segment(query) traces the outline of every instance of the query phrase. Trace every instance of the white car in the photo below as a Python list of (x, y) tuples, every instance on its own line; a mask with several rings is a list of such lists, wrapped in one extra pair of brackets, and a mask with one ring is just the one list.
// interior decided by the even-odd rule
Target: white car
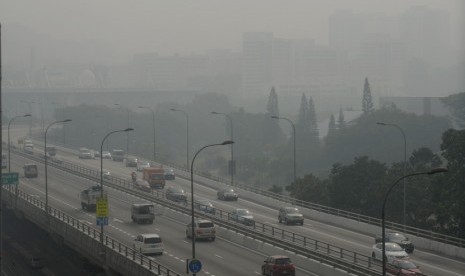
[(106, 151), (102, 151), (101, 157), (104, 159), (111, 159), (112, 157), (110, 152)]
[[(393, 259), (402, 259), (410, 257), (402, 247), (400, 247), (397, 243), (387, 242), (385, 244), (385, 251), (387, 262), (391, 263)], [(373, 259), (377, 259), (382, 261), (382, 243), (376, 243), (372, 248), (372, 257)]]
[(141, 171), (140, 172), (144, 170), (144, 168), (150, 168), (151, 166), (149, 162), (145, 161), (139, 161), (137, 164), (137, 171)]
[(133, 243), (133, 247), (134, 249), (142, 254), (163, 254), (164, 248), (164, 246), (161, 237), (157, 234), (139, 234)]

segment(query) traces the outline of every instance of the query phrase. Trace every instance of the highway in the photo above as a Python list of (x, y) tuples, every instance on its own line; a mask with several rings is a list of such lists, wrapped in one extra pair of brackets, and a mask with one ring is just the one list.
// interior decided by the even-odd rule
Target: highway
[[(111, 225), (105, 229), (112, 236), (130, 245), (135, 235), (145, 232), (155, 232), (160, 234), (164, 239), (166, 253), (162, 256), (155, 257), (171, 268), (177, 268), (181, 272), (185, 270), (185, 259), (189, 258), (191, 250), (190, 241), (185, 238), (185, 221), (175, 221), (162, 216), (157, 216), (154, 225), (135, 225), (130, 221), (129, 207), (131, 203), (140, 202), (141, 200), (126, 194), (108, 189), (110, 199)], [(195, 185), (195, 192), (196, 196), (210, 200), (216, 208), (229, 211), (235, 208), (248, 208), (254, 215), (257, 221), (281, 228), (369, 256), (371, 255), (372, 237), (306, 219), (304, 226), (288, 226), (277, 223), (277, 210), (280, 206), (273, 208), (263, 206), (254, 202), (240, 198), (238, 202), (224, 202), (216, 199), (216, 190), (200, 185)], [(197, 256), (204, 262), (206, 270), (202, 272), (212, 275), (245, 275), (260, 274), (260, 266), (265, 256), (241, 248), (218, 238), (215, 242), (197, 242)], [(74, 216), (86, 221), (90, 224), (94, 224), (95, 219), (93, 214), (86, 213), (80, 210), (80, 202), (77, 196), (83, 188), (96, 184), (84, 179), (75, 179), (76, 177), (49, 167), (49, 186), (50, 204), (65, 211)], [(416, 249), (412, 257), (426, 275), (464, 275), (464, 263), (459, 261)], [(20, 188), (43, 199), (44, 184), (43, 170), (39, 169), (41, 173), (38, 179), (24, 181)], [(125, 168), (123, 163), (104, 160), (104, 168), (110, 170), (113, 175), (128, 179), (132, 168)], [(58, 151), (63, 160), (72, 162), (98, 170), (100, 166), (99, 160), (84, 160), (78, 159), (77, 154), (69, 154), (63, 151)], [(190, 181), (178, 177), (173, 181), (168, 181), (167, 186), (177, 185), (190, 192)], [(12, 156), (16, 166), (22, 166), (25, 161)], [(225, 185), (216, 182), (218, 189)], [(305, 275), (312, 275), (307, 271), (300, 271)]]

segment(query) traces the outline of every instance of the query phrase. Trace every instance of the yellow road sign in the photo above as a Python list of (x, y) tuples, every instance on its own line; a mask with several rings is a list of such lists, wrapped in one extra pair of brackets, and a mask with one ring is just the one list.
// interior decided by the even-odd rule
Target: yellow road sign
[(96, 203), (96, 217), (108, 217), (108, 201), (106, 197), (98, 197)]

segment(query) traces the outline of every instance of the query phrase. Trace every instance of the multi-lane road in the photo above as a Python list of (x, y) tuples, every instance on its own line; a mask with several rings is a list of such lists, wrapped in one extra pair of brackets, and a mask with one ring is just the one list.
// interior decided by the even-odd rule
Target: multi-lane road
[[(162, 236), (165, 246), (165, 255), (153, 257), (165, 265), (181, 272), (185, 271), (185, 260), (190, 257), (191, 247), (190, 241), (185, 236), (185, 225), (189, 219), (177, 221), (161, 215), (157, 215), (154, 225), (138, 225), (133, 223), (130, 218), (130, 204), (138, 202), (145, 202), (145, 200), (108, 188), (111, 221), (109, 226), (105, 228), (108, 234), (129, 245), (138, 233), (158, 233)], [(254, 202), (240, 198), (238, 202), (224, 202), (216, 199), (216, 189), (200, 185), (195, 185), (195, 197), (209, 199), (216, 208), (229, 211), (235, 208), (247, 208), (253, 213), (257, 221), (288, 230), (324, 242), (369, 256), (373, 242), (373, 237), (368, 236), (307, 219), (303, 226), (288, 226), (277, 223), (277, 210), (282, 206), (267, 207)], [(197, 242), (197, 257), (203, 261), (205, 275), (251, 275), (260, 274), (260, 266), (265, 258), (262, 254), (248, 250), (223, 239), (218, 239), (213, 242)], [(83, 189), (96, 184), (90, 181), (49, 167), (48, 175), (49, 193), (50, 204), (94, 226), (95, 220), (94, 214), (83, 212), (80, 208), (80, 202), (78, 195)], [(432, 252), (425, 252), (417, 248), (411, 257), (427, 275), (465, 275), (465, 262), (441, 256)], [(20, 188), (44, 200), (44, 189), (43, 166), (39, 166), (40, 173), (38, 179), (21, 179)], [(78, 159), (77, 154), (72, 154), (62, 150), (58, 150), (58, 155), (64, 160), (97, 170), (100, 168), (100, 160), (84, 160)], [(113, 176), (129, 179), (130, 174), (134, 169), (124, 167), (124, 163), (104, 160), (104, 168), (110, 170)], [(178, 177), (173, 181), (167, 181), (167, 186), (176, 185), (190, 191), (190, 181)], [(18, 170), (27, 161), (19, 157), (12, 156), (12, 163)], [(298, 275), (311, 275), (311, 267), (298, 267)], [(215, 183), (219, 190), (225, 184)]]

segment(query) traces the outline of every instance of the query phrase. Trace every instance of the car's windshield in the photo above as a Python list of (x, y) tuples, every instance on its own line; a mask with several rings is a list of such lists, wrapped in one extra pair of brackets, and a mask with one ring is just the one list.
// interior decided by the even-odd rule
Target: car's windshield
[(296, 214), (300, 213), (298, 209), (298, 208), (291, 207), (287, 207), (286, 210), (287, 213)]
[(280, 265), (285, 264), (290, 264), (291, 262), (289, 258), (279, 258), (281, 259), (276, 259), (276, 263), (275, 261), (276, 264), (282, 264)]
[(250, 212), (246, 209), (238, 209), (237, 212), (237, 214), (242, 215), (250, 215)]
[(157, 174), (151, 174), (151, 179), (154, 180), (162, 180), (164, 178), (163, 175)]
[(201, 228), (210, 228), (214, 227), (214, 224), (211, 222), (202, 222), (204, 223), (199, 223), (198, 227)]
[(399, 262), (398, 264), (401, 268), (406, 269), (413, 269), (417, 268), (417, 266), (411, 262)]
[(152, 237), (150, 238), (146, 238), (144, 241), (145, 244), (153, 244), (160, 243), (162, 242), (160, 237)]
[(405, 249), (402, 249), (399, 245), (395, 244), (385, 244), (385, 247), (387, 251), (402, 251)]

